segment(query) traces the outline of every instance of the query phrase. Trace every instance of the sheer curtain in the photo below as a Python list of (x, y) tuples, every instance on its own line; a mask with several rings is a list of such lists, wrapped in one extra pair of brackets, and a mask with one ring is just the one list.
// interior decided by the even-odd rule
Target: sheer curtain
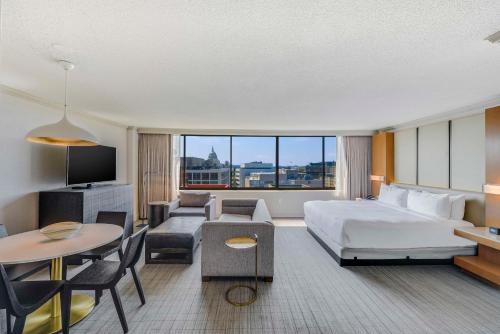
[(371, 137), (365, 136), (342, 136), (338, 138), (338, 164), (337, 185), (340, 195), (344, 199), (351, 200), (360, 197), (365, 197), (369, 195), (371, 190), (370, 174), (371, 172)]
[(139, 215), (140, 219), (146, 219), (148, 212), (148, 203), (152, 201), (168, 201), (171, 199), (172, 189), (171, 183), (172, 177), (172, 136), (165, 134), (139, 134), (138, 160), (139, 174), (138, 178), (139, 206)]
[(179, 190), (180, 184), (179, 185), (180, 180), (181, 148), (182, 143), (180, 135), (172, 135), (171, 142), (172, 143), (171, 148), (171, 170), (170, 195), (172, 200), (178, 197)]

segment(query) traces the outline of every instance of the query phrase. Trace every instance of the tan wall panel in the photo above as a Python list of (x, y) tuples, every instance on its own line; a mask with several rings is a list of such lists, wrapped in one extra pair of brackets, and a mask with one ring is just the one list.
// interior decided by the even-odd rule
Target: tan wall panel
[(483, 184), (485, 183), (485, 115), (482, 114), (458, 119), (452, 121), (451, 138), (451, 189), (481, 192)]
[(444, 188), (449, 188), (449, 140), (448, 121), (419, 127), (418, 142), (418, 184), (424, 186)]
[(416, 184), (417, 148), (417, 143), (416, 128), (398, 131), (394, 135), (394, 178), (396, 183), (411, 184)]

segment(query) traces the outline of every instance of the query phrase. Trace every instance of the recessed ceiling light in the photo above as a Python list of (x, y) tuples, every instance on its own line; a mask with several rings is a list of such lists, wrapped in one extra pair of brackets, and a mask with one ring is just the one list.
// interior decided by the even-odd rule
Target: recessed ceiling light
[(500, 43), (500, 31), (497, 32), (485, 38), (485, 40), (486, 40), (492, 43)]

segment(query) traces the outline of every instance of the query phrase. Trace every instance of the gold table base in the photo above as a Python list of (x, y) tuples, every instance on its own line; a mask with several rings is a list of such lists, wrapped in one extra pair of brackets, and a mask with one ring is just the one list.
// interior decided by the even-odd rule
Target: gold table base
[[(60, 332), (62, 328), (62, 319), (61, 315), (53, 316), (52, 300), (50, 300), (36, 311), (28, 316), (26, 322), (23, 334), (50, 334)], [(70, 321), (70, 325), (73, 325), (84, 319), (93, 310), (95, 303), (94, 298), (88, 295), (73, 295), (72, 297)]]
[[(230, 248), (238, 250), (244, 250), (252, 248), (255, 248), (255, 288), (248, 285), (242, 285), (240, 284), (229, 287), (225, 294), (225, 298), (227, 302), (234, 306), (247, 306), (255, 302), (257, 298), (258, 280), (258, 237), (255, 233), (253, 236), (244, 236), (234, 237), (229, 239), (225, 241), (225, 245)], [(252, 292), (252, 296), (245, 301), (241, 302), (237, 302), (231, 299), (229, 294), (232, 291), (240, 288), (247, 289)]]
[[(226, 291), (225, 298), (227, 302), (234, 306), (247, 306), (255, 302), (257, 298), (257, 289), (250, 286), (244, 285), (233, 285)], [(231, 299), (229, 295), (232, 290), (243, 288), (250, 290), (252, 292), (252, 296), (247, 300), (242, 302), (237, 302)]]
[[(51, 334), (60, 332), (62, 328), (61, 305), (60, 294), (56, 294), (53, 298), (27, 317), (24, 329), (22, 334)], [(88, 316), (95, 306), (95, 302), (94, 298), (88, 295), (73, 295), (70, 310), (70, 326), (74, 325)], [(63, 262), (62, 258), (56, 258), (51, 261), (51, 270), (50, 274), (51, 280), (62, 280), (62, 270)]]

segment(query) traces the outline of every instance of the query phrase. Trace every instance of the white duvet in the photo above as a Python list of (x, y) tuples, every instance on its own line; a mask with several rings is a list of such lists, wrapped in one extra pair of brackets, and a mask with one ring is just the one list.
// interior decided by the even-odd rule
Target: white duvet
[(318, 230), (328, 236), (330, 240), (345, 248), (377, 248), (386, 249), (398, 248), (461, 247), (474, 246), (475, 243), (463, 238), (458, 237), (453, 234), (454, 227), (465, 226), (474, 226), (470, 223), (465, 221), (454, 221), (428, 217), (406, 209), (384, 204), (379, 201), (309, 201), (304, 204), (305, 222), (313, 231)]

